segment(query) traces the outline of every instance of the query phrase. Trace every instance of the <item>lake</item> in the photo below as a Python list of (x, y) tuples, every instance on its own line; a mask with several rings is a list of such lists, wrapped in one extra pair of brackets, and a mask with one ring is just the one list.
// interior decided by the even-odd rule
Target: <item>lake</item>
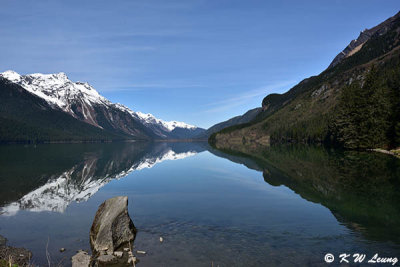
[[(376, 153), (344, 151), (304, 145), (285, 145), (249, 148), (239, 152), (226, 151), (222, 152), (209, 147), (207, 143), (131, 143), (83, 144), (0, 145), (0, 234), (8, 239), (8, 245), (27, 248), (33, 252), (33, 264), (47, 265), (46, 244), (53, 264), (70, 265), (70, 258), (79, 248), (90, 251), (89, 230), (98, 207), (105, 199), (125, 194), (129, 200), (129, 213), (138, 231), (134, 244), (136, 250), (145, 250), (147, 255), (138, 255), (139, 266), (328, 266), (323, 259), (327, 253), (334, 254), (336, 264), (341, 253), (361, 253), (370, 258), (377, 253), (382, 257), (400, 257), (400, 160), (390, 156)], [(65, 248), (66, 252), (60, 253), (59, 248)]]

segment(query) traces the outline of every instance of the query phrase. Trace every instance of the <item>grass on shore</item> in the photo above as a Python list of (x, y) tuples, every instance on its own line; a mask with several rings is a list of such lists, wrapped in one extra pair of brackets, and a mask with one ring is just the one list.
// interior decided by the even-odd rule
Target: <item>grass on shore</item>
[(8, 261), (1, 259), (0, 262), (0, 267), (19, 267), (19, 265), (17, 264), (12, 263), (11, 259)]

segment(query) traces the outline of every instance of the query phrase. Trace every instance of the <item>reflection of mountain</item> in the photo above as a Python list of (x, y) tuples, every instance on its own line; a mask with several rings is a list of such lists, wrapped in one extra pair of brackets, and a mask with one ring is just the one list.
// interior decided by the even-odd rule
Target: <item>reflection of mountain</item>
[[(156, 164), (166, 160), (174, 160), (186, 158), (204, 150), (195, 144), (161, 143), (152, 144), (142, 143), (124, 143), (119, 144), (55, 145), (32, 147), (24, 147), (18, 146), (2, 147), (1, 155), (10, 155), (6, 158), (0, 158), (0, 165), (7, 167), (0, 170), (1, 184), (5, 185), (0, 190), (2, 197), (0, 197), (1, 213), (5, 215), (14, 215), (20, 210), (39, 211), (52, 211), (63, 212), (70, 203), (74, 201), (79, 202), (87, 200), (103, 186), (114, 179), (119, 179), (134, 171), (152, 167)], [(26, 186), (21, 188), (21, 184), (27, 180)]]
[(262, 171), (265, 181), (274, 186), (283, 185), (291, 189), (306, 200), (321, 204), (328, 208), (337, 219), (349, 228), (360, 232), (370, 239), (375, 240), (390, 240), (400, 244), (400, 161), (396, 158), (375, 153), (329, 150), (321, 147), (301, 146), (243, 147), (238, 151), (225, 151), (227, 154), (211, 149), (211, 152), (253, 169)]

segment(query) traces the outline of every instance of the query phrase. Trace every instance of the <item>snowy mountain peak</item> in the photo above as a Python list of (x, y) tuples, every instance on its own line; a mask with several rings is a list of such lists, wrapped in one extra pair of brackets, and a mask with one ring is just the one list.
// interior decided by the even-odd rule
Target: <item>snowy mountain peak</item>
[(61, 72), (57, 74), (52, 74), (55, 75), (57, 78), (62, 79), (68, 79), (67, 75), (63, 72)]
[(64, 72), (59, 72), (61, 73), (49, 74), (35, 73), (27, 75), (32, 77), (46, 79), (51, 79), (63, 81), (69, 81), (68, 77), (67, 76)]
[(8, 70), (0, 74), (3, 77), (13, 82), (15, 82), (21, 80), (21, 74), (20, 76), (17, 72), (10, 70)]
[(28, 91), (44, 99), (50, 104), (58, 107), (67, 112), (71, 113), (71, 106), (74, 101), (82, 100), (89, 103), (105, 103), (109, 102), (88, 84), (79, 82), (75, 83), (69, 80), (66, 74), (62, 72), (54, 74), (47, 74), (37, 73), (25, 75), (20, 75), (13, 71), (7, 71), (0, 74), (1, 76), (13, 82), (18, 84)]
[(165, 121), (157, 118), (153, 115), (149, 113), (135, 112), (130, 109), (127, 107), (119, 103), (116, 103), (115, 106), (116, 107), (122, 111), (127, 112), (133, 116), (134, 117), (140, 120), (143, 124), (148, 125), (157, 125), (163, 128), (164, 128), (164, 130), (169, 132), (173, 131), (176, 127), (187, 129), (197, 129), (197, 127), (183, 122), (171, 121)]
[(156, 117), (149, 113), (136, 112), (137, 116), (146, 123), (151, 124), (160, 124), (167, 129), (169, 130), (167, 131), (172, 131), (176, 128), (178, 127), (180, 128), (191, 129), (195, 129), (198, 127), (191, 125), (187, 124), (183, 122), (173, 121), (164, 121), (156, 118)]

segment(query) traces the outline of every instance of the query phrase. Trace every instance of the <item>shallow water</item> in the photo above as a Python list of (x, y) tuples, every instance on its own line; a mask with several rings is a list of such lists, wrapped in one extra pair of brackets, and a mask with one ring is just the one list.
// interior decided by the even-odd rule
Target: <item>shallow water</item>
[[(212, 149), (205, 143), (121, 143), (117, 144), (60, 144), (29, 146), (19, 145), (0, 146), (0, 234), (8, 239), (8, 245), (26, 247), (33, 252), (33, 263), (46, 266), (46, 243), (54, 264), (70, 265), (70, 258), (79, 248), (90, 251), (89, 230), (97, 208), (104, 200), (114, 196), (125, 195), (129, 196), (129, 213), (138, 231), (134, 244), (136, 249), (147, 251), (146, 255), (139, 255), (139, 266), (325, 266), (324, 255), (331, 252), (337, 260), (340, 253), (364, 253), (371, 258), (376, 252), (381, 256), (400, 257), (400, 160), (389, 156), (371, 153), (347, 152), (307, 146), (282, 146), (252, 149), (239, 153), (225, 153)], [(62, 247), (67, 249), (63, 254), (58, 251)], [(163, 243), (158, 242), (161, 235), (164, 239)]]

